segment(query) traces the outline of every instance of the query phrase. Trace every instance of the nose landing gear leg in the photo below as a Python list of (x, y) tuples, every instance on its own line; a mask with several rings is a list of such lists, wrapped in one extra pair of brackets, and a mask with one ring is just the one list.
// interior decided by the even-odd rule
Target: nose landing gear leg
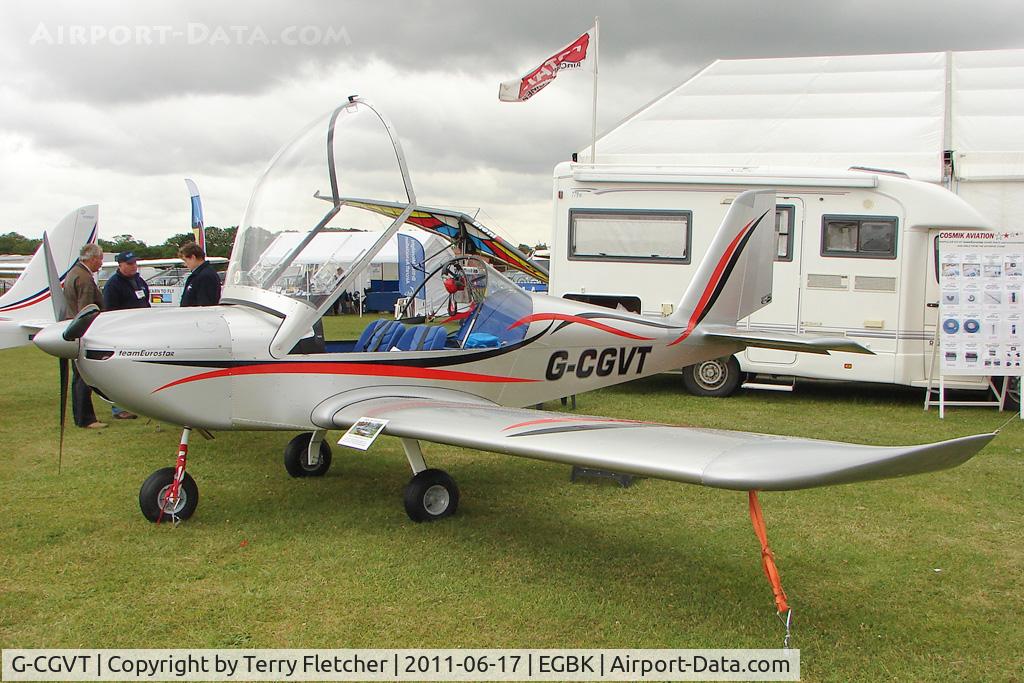
[(191, 517), (198, 504), (198, 488), (193, 478), (186, 471), (188, 446), (191, 428), (186, 426), (183, 430), (175, 467), (161, 468), (147, 478), (140, 489), (139, 498), (140, 508), (144, 516), (150, 521), (158, 524), (167, 518), (176, 524)]

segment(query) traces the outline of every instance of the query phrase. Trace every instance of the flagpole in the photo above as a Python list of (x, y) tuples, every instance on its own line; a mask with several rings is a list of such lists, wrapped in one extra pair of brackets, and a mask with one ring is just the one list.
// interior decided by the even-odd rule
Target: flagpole
[(599, 17), (595, 17), (594, 32), (594, 58), (593, 81), (592, 127), (591, 164), (596, 165), (596, 138), (597, 116), (598, 86), (599, 44)]

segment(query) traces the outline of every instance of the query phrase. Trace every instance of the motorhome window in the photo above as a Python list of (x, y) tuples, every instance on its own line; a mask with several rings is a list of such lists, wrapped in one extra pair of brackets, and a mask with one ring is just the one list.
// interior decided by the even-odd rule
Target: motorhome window
[(894, 259), (896, 255), (896, 241), (897, 219), (888, 217), (834, 216), (823, 216), (822, 241), (821, 256), (840, 257)]
[(778, 205), (776, 211), (776, 218), (775, 229), (777, 237), (777, 248), (775, 261), (792, 261), (793, 257), (792, 249), (793, 233), (795, 221), (795, 207), (791, 205)]
[(650, 210), (646, 211), (614, 210), (588, 210), (570, 210), (569, 259), (575, 260), (645, 261), (652, 260), (661, 262), (690, 263), (690, 227), (693, 213), (689, 211)]

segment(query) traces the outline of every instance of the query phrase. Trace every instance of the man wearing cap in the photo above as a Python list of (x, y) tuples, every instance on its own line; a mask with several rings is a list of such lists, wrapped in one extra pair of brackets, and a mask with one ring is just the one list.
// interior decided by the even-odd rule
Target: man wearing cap
[[(105, 311), (109, 311), (150, 307), (150, 292), (147, 284), (138, 273), (138, 266), (135, 254), (131, 251), (122, 251), (116, 255), (117, 270), (106, 283), (103, 292), (103, 307)], [(116, 419), (136, 419), (136, 415), (113, 405), (112, 410), (112, 416)]]

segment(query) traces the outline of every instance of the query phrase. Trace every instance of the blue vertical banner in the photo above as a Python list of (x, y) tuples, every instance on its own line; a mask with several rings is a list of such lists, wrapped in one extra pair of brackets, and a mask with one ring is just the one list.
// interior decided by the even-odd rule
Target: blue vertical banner
[[(401, 233), (397, 234), (399, 292), (404, 296), (410, 296), (423, 284), (424, 278), (425, 259), (424, 248), (420, 241), (411, 236)], [(418, 297), (423, 298), (424, 294), (422, 291)]]
[(190, 195), (191, 225), (195, 239), (199, 247), (206, 251), (205, 240), (205, 233), (202, 204), (199, 192), (196, 184), (190, 179), (184, 179)]

